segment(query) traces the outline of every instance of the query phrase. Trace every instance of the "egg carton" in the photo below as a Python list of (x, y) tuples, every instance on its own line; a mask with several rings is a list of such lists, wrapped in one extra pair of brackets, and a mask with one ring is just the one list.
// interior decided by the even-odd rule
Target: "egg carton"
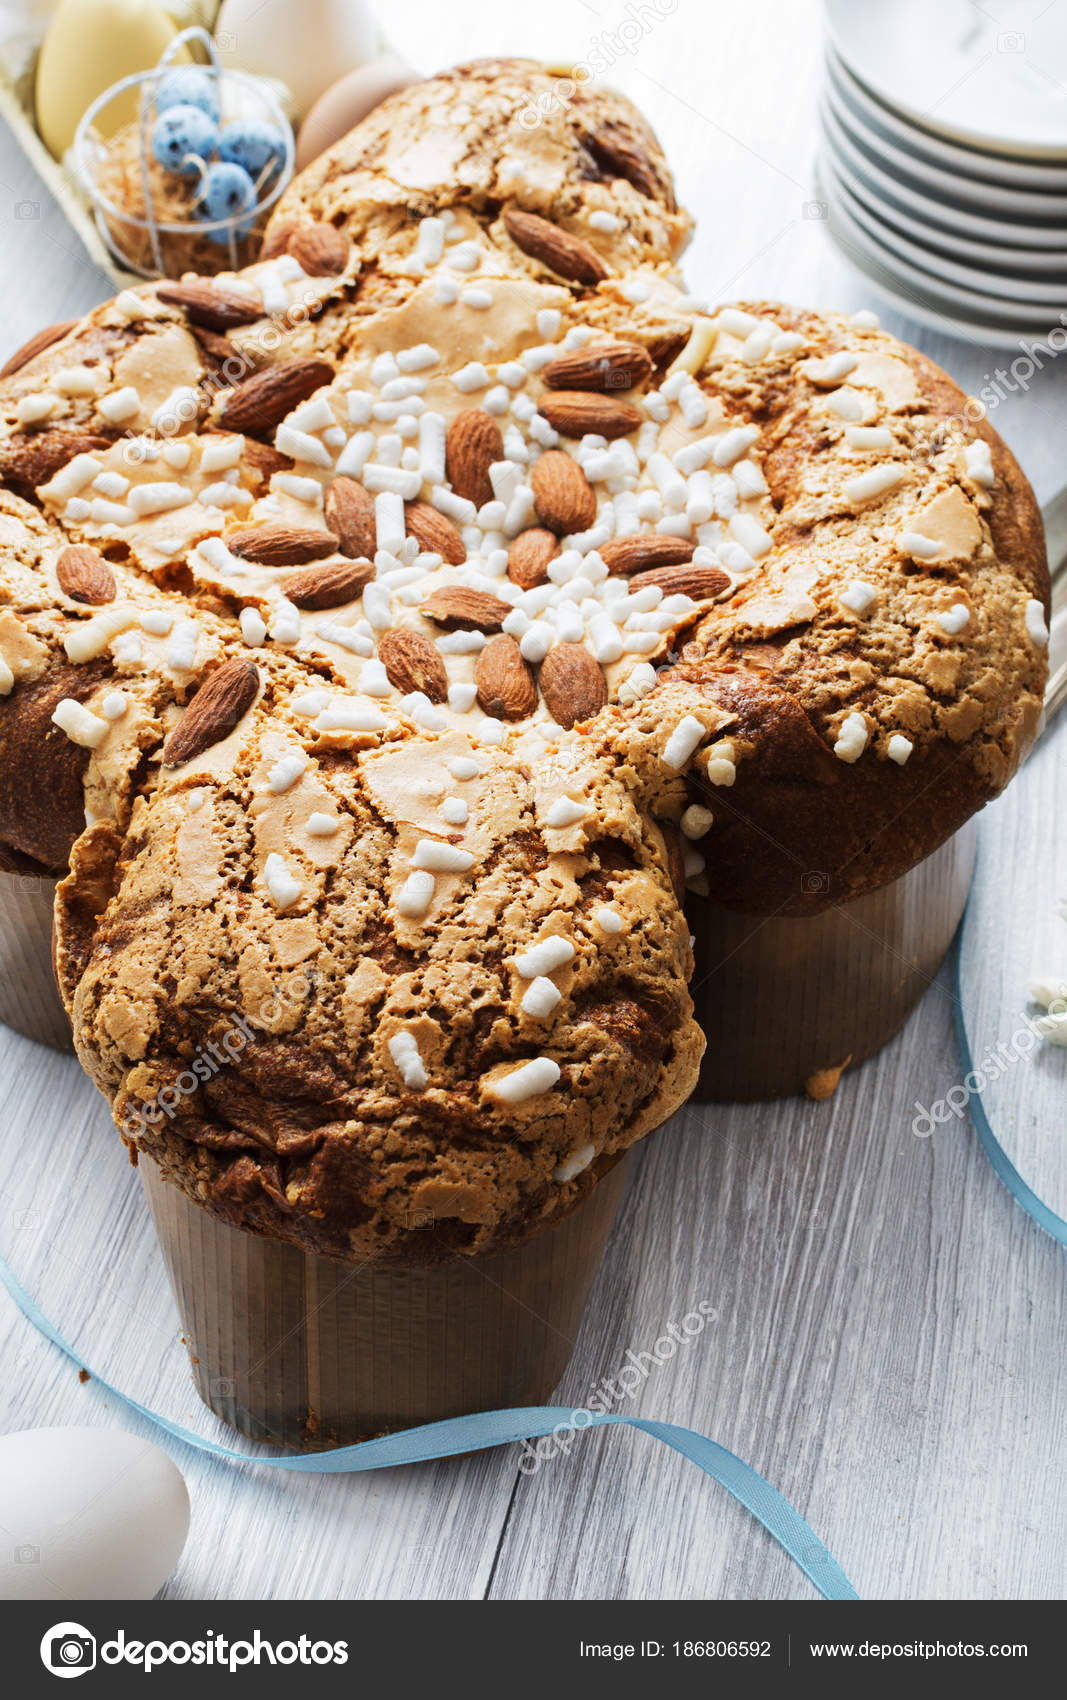
[[(60, 162), (54, 159), (38, 133), (35, 118), (35, 84), (41, 37), (18, 31), (0, 39), (0, 116), (7, 124), (22, 151), (61, 210), (94, 264), (111, 280), (117, 290), (142, 281), (142, 275), (120, 261), (112, 251), (98, 223), (92, 203), (78, 172), (72, 148)], [(218, 0), (182, 0), (182, 5), (167, 9), (180, 11), (180, 23), (209, 32), (219, 9)]]
[(66, 164), (55, 160), (41, 139), (35, 124), (35, 82), (40, 40), (23, 35), (15, 35), (0, 41), (0, 115), (13, 134), (23, 153), (54, 199), (95, 265), (114, 281), (116, 290), (141, 280), (117, 262), (98, 232), (89, 202), (74, 173)]

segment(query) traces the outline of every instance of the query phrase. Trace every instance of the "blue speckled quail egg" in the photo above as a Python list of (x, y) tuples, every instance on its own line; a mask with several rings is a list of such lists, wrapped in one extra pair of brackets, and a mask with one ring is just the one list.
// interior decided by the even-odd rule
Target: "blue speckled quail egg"
[(169, 108), (157, 119), (152, 136), (152, 152), (158, 163), (171, 173), (189, 177), (197, 175), (198, 167), (195, 161), (204, 159), (214, 150), (217, 134), (216, 122), (197, 106), (181, 104)]
[(263, 120), (239, 120), (225, 125), (219, 132), (217, 146), (219, 160), (241, 166), (254, 181), (258, 180), (269, 167), (272, 171), (281, 165), (285, 151), (285, 140), (277, 125)]
[[(238, 220), (241, 214), (254, 211), (257, 201), (256, 187), (247, 171), (235, 163), (222, 161), (210, 165), (203, 178), (197, 199), (196, 210), (198, 217), (208, 222)], [(230, 231), (223, 229), (207, 232), (210, 239), (221, 245), (227, 245)], [(235, 234), (239, 236), (246, 234), (251, 221), (236, 225)]]
[(217, 123), (220, 115), (220, 103), (216, 78), (201, 68), (187, 66), (170, 71), (161, 79), (155, 97), (155, 105), (157, 114), (179, 105), (189, 105), (199, 108)]

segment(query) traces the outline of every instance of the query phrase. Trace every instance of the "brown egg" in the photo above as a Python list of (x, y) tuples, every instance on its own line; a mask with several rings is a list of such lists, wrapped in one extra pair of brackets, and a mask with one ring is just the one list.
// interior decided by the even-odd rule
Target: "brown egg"
[(296, 168), (299, 172), (352, 129), (388, 96), (421, 80), (417, 73), (396, 61), (382, 59), (373, 61), (346, 74), (324, 92), (310, 109), (299, 131), (295, 160)]

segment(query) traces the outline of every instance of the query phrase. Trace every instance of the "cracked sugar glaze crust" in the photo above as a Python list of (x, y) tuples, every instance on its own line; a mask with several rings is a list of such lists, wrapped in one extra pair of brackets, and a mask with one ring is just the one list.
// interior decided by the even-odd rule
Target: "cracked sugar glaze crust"
[(1, 388), (0, 833), (21, 865), (72, 869), (60, 889), (56, 958), (81, 1060), (112, 1102), (125, 1137), (217, 1215), (334, 1256), (406, 1263), (515, 1244), (570, 1210), (624, 1148), (671, 1114), (692, 1090), (702, 1045), (686, 986), (693, 966), (680, 900), (685, 881), (738, 908), (797, 914), (875, 887), (914, 865), (1006, 782), (1034, 735), (1045, 676), (1047, 578), (1034, 499), (1007, 449), (943, 374), (873, 321), (750, 303), (713, 309), (686, 293), (674, 265), (687, 231), (655, 140), (628, 104), (602, 90), (563, 100), (557, 81), (531, 64), (499, 61), (446, 74), (394, 97), (290, 187), (268, 229), (264, 261), (235, 276), (129, 290), (14, 363)]

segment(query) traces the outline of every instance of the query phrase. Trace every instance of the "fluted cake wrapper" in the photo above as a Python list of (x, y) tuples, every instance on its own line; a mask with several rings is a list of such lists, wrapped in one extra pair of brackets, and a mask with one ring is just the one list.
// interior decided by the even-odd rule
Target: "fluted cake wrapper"
[(484, 1258), (454, 1256), (426, 1267), (398, 1268), (346, 1265), (240, 1230), (214, 1217), (163, 1177), (155, 1162), (142, 1155), (139, 1169), (164, 1256), (199, 1394), (216, 1415), (249, 1438), (295, 1450), (351, 1444), (380, 1434), (475, 1411), (546, 1403), (568, 1365), (584, 1307), (621, 1200), (629, 1160), (622, 1158), (569, 1216), (517, 1249)]
[(765, 917), (734, 912), (692, 894), (685, 903), (698, 965), (692, 988), (697, 1018), (708, 1040), (696, 1097), (703, 1101), (756, 1101), (809, 1091), (823, 1097), (843, 1065), (855, 1065), (877, 1052), (901, 1027), (937, 973), (963, 915), (974, 867), (978, 823), (973, 819), (935, 852), (898, 880), (864, 896), (804, 918)]
[(61, 1002), (54, 977), (51, 946), (56, 881), (46, 875), (0, 868), (0, 1021), (27, 1037), (67, 1051), (74, 1049), (70, 1025)]

